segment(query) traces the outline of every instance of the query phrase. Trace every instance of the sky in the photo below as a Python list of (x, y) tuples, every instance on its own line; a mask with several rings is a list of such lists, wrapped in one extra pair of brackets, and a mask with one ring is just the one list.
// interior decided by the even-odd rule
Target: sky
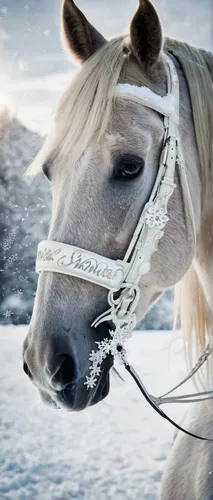
[[(61, 96), (75, 73), (76, 68), (64, 52), (60, 38), (60, 12), (62, 0), (0, 0), (0, 106), (7, 104), (12, 108), (24, 124), (30, 128), (44, 134), (47, 130), (51, 115)], [(165, 35), (180, 39), (194, 45), (212, 50), (213, 0), (153, 0), (159, 14)], [(127, 33), (129, 24), (138, 4), (137, 0), (76, 0), (77, 5), (104, 36), (108, 38)]]

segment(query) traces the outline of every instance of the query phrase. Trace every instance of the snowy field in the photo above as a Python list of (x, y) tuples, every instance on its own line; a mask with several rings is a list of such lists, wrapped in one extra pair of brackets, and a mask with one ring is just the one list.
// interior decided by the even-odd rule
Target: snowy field
[[(81, 413), (68, 413), (51, 409), (43, 405), (35, 388), (22, 371), (21, 351), (22, 343), (27, 332), (27, 327), (8, 327), (0, 327), (0, 383), (1, 387), (0, 402), (0, 500), (71, 500), (156, 500), (159, 496), (160, 482), (166, 458), (172, 441), (173, 427), (159, 416), (154, 411), (145, 401), (130, 376), (121, 369), (126, 381), (125, 385), (113, 377), (110, 394), (105, 401)], [(127, 346), (129, 360), (138, 371), (148, 390), (156, 395), (162, 394), (185, 375), (185, 369), (182, 342), (178, 335), (174, 338), (170, 332), (136, 332)], [(183, 405), (164, 408), (172, 417), (178, 420), (184, 411)]]

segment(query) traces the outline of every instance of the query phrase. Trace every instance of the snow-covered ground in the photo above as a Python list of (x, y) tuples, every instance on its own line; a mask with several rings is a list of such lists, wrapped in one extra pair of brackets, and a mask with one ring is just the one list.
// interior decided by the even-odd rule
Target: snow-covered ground
[[(137, 387), (123, 368), (119, 369), (126, 381), (125, 385), (113, 377), (110, 394), (105, 401), (81, 413), (68, 413), (54, 410), (44, 406), (39, 397), (36, 389), (22, 372), (21, 349), (22, 343), (28, 328), (7, 326), (0, 328), (0, 384), (1, 388), (0, 401), (0, 500), (66, 500), (70, 499), (87, 500), (154, 500), (158, 498), (162, 473), (167, 455), (172, 441), (173, 427), (159, 416), (144, 400)], [(168, 332), (136, 332), (127, 345), (129, 360), (138, 371), (148, 390), (155, 395), (162, 394), (185, 375), (185, 366), (181, 339), (178, 334), (172, 344), (172, 334)], [(186, 409), (181, 404), (163, 408), (177, 421)]]

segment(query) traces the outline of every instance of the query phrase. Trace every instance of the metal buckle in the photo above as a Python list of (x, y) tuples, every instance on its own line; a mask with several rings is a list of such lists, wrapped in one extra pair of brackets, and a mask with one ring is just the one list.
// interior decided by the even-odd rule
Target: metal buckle
[[(139, 287), (134, 285), (125, 283), (122, 287), (118, 292), (109, 291), (108, 298), (108, 302), (111, 307), (95, 319), (91, 326), (96, 328), (97, 326), (106, 321), (112, 321), (116, 325), (120, 324), (125, 321), (132, 323), (133, 314), (137, 306), (140, 296), (140, 291)], [(135, 326), (136, 324), (136, 315), (135, 317)], [(119, 294), (119, 296), (116, 295)]]

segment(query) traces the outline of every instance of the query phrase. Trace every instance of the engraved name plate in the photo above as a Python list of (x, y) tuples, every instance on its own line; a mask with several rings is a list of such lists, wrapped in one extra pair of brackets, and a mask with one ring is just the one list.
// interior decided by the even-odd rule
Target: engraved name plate
[(44, 241), (39, 244), (38, 249), (36, 265), (36, 272), (47, 271), (57, 272), (81, 278), (92, 282), (110, 289), (118, 290), (123, 280), (126, 273), (128, 264), (118, 260), (116, 261), (79, 248), (74, 246), (52, 241)]

